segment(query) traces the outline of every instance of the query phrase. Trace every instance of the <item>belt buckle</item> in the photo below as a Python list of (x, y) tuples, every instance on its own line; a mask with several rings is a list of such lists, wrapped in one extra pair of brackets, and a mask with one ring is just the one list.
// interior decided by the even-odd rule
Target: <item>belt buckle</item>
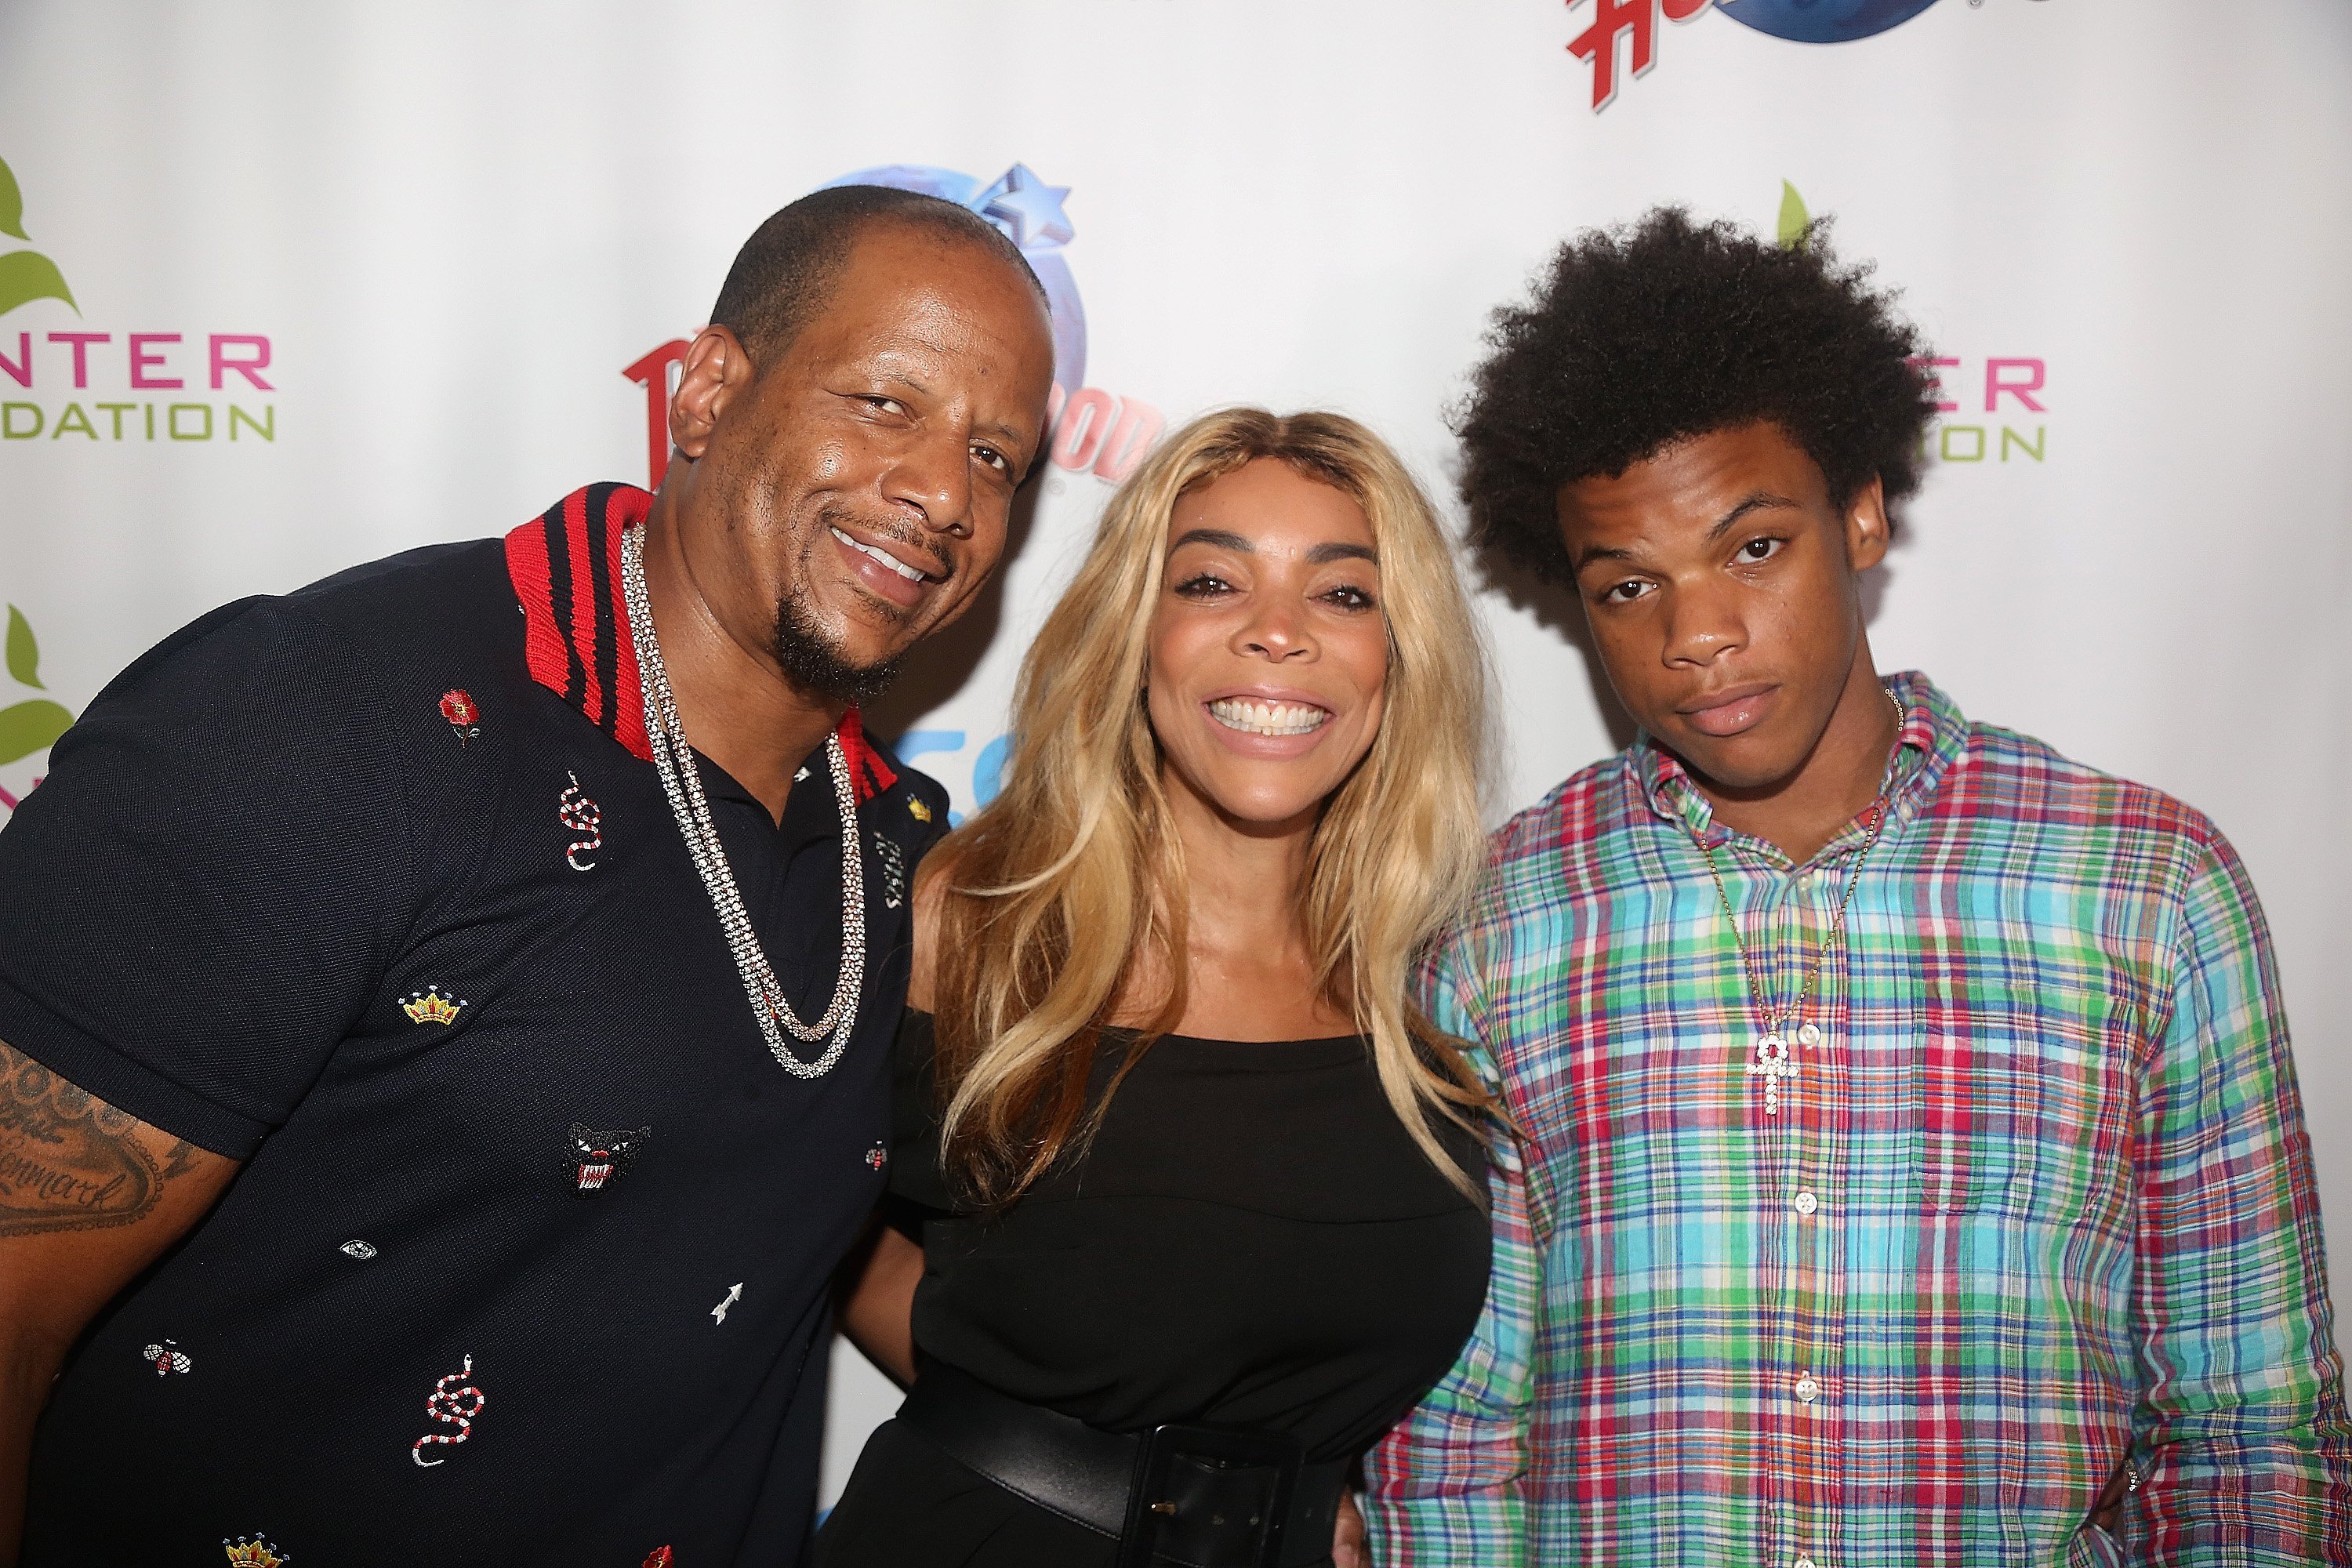
[(1289, 1434), (1169, 1424), (1155, 1427), (1141, 1442), (1115, 1568), (1153, 1568), (1154, 1564), (1177, 1563), (1188, 1568), (1276, 1568), (1282, 1545), (1282, 1528), (1305, 1459), (1304, 1444)]

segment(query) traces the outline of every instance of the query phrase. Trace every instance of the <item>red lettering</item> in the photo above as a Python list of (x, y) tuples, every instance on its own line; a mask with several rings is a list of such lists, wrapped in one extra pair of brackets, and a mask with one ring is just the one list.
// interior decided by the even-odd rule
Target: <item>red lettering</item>
[[(149, 371), (163, 366), (163, 355), (159, 352), (150, 352), (147, 346), (152, 343), (175, 343), (182, 340), (181, 333), (131, 333), (129, 339), (131, 384), (133, 389), (172, 389), (184, 387), (183, 378), (149, 375)], [(78, 375), (76, 386), (83, 384)]]
[(1958, 367), (1962, 362), (1956, 358), (1924, 356), (1915, 356), (1907, 362), (1914, 367), (1926, 369), (1927, 373), (1924, 378), (1928, 387), (1940, 396), (1935, 406), (1938, 412), (1947, 413), (1958, 411), (1959, 405), (1956, 402), (1941, 401), (1942, 379), (1935, 372), (1941, 367)]
[[(1616, 47), (1619, 37), (1630, 31), (1633, 38), (1631, 69), (1635, 76), (1646, 72), (1654, 62), (1657, 0), (1595, 0), (1591, 24), (1568, 45), (1571, 53), (1593, 65), (1592, 108), (1596, 112), (1607, 106), (1616, 93)], [(1568, 0), (1571, 7), (1580, 0)]]
[(1132, 396), (1121, 397), (1118, 422), (1101, 442), (1100, 451), (1093, 471), (1099, 477), (1115, 483), (1126, 479), (1151, 449), (1165, 425), (1159, 409)]
[(30, 332), (20, 332), (18, 361), (12, 363), (4, 354), (0, 354), (0, 370), (4, 370), (21, 386), (29, 388), (31, 382)]
[[(274, 390), (273, 386), (258, 374), (271, 363), (270, 339), (262, 335), (214, 333), (209, 338), (210, 385), (215, 391), (222, 388), (226, 374), (232, 371), (244, 376), (254, 387), (263, 390)], [(233, 347), (252, 350), (251, 357), (232, 359), (227, 352)]]
[[(2046, 413), (2043, 404), (2031, 395), (2044, 388), (2046, 375), (2045, 361), (2036, 358), (1993, 358), (1987, 361), (1985, 408), (1988, 413), (1997, 412), (1998, 397), (2005, 393), (2014, 395), (2028, 410)], [(2005, 379), (2003, 372), (2021, 368), (2028, 374), (2024, 380)]]
[(69, 344), (73, 360), (73, 384), (76, 389), (87, 388), (87, 353), (89, 345), (110, 342), (110, 332), (52, 332), (47, 335), (49, 342)]
[(1109, 393), (1087, 386), (1069, 397), (1064, 415), (1056, 425), (1051, 456), (1056, 465), (1070, 470), (1083, 470), (1095, 461), (1114, 420), (1115, 401)]
[(623, 375), (645, 388), (646, 424), (648, 489), (657, 489), (665, 476), (669, 458), (668, 404), (671, 395), (669, 367), (682, 362), (690, 345), (688, 339), (674, 339), (655, 348), (624, 369)]

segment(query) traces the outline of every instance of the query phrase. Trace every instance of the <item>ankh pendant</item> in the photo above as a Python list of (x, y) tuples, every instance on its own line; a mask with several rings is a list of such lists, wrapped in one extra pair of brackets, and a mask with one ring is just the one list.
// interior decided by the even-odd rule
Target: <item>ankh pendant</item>
[(1747, 1072), (1751, 1077), (1759, 1076), (1764, 1079), (1766, 1115), (1778, 1115), (1780, 1080), (1793, 1075), (1795, 1068), (1790, 1055), (1788, 1040), (1774, 1028), (1758, 1037), (1755, 1044), (1756, 1060), (1748, 1066)]

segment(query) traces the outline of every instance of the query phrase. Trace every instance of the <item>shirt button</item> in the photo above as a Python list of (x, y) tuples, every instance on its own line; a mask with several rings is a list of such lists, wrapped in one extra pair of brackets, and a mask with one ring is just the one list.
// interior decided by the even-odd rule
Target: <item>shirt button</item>
[(1799, 1378), (1794, 1388), (1795, 1396), (1802, 1403), (1810, 1404), (1817, 1397), (1821, 1391), (1819, 1384), (1809, 1373)]
[(1819, 1202), (1814, 1193), (1809, 1190), (1799, 1192), (1795, 1198), (1794, 1205), (1798, 1213), (1809, 1216), (1817, 1211)]
[(1792, 1568), (1817, 1568), (1812, 1560), (1809, 1556), (1800, 1555), (1792, 1565)]

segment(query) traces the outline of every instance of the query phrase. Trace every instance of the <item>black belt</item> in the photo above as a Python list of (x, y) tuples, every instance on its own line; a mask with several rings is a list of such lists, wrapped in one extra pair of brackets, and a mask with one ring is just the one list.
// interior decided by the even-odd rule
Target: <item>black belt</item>
[(1302, 1444), (1294, 1435), (1167, 1424), (1142, 1436), (1111, 1434), (1052, 1410), (1004, 1396), (950, 1365), (925, 1364), (897, 1417), (962, 1464), (1036, 1506), (1119, 1542), (1118, 1568), (1169, 1563), (1189, 1568), (1303, 1568), (1330, 1556), (1336, 1512), (1349, 1468), (1346, 1461), (1306, 1464)]

